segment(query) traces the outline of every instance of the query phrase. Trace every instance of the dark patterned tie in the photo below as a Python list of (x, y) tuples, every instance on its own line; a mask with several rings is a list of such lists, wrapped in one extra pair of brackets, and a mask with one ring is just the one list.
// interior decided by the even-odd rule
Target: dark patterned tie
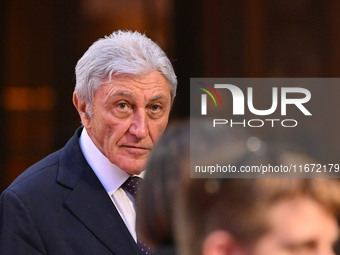
[[(138, 185), (142, 183), (143, 179), (142, 179), (139, 177), (133, 176), (135, 177), (130, 177), (122, 184), (121, 188), (130, 193), (134, 198), (135, 199), (139, 189)], [(143, 254), (147, 255), (151, 255), (152, 254), (149, 247), (143, 242), (141, 240), (137, 240), (137, 244)]]

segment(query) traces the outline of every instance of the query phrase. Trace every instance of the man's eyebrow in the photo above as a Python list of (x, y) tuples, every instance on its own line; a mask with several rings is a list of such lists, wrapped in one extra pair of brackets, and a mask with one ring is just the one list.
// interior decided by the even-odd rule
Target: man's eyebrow
[[(133, 99), (137, 97), (132, 93), (128, 91), (124, 91), (120, 90), (119, 91), (115, 91), (114, 93), (108, 95), (108, 97), (120, 96), (129, 98)], [(166, 98), (166, 96), (162, 94), (158, 94), (160, 95), (157, 95), (150, 99), (149, 102), (153, 102), (158, 100), (161, 99)]]
[(292, 243), (286, 244), (285, 245), (286, 248), (293, 251), (305, 248), (315, 248), (317, 244), (317, 241), (313, 239), (309, 239), (311, 240), (306, 240)]
[(158, 95), (150, 99), (150, 102), (156, 101), (160, 99), (165, 98), (166, 97), (162, 94), (161, 94), (159, 95)]

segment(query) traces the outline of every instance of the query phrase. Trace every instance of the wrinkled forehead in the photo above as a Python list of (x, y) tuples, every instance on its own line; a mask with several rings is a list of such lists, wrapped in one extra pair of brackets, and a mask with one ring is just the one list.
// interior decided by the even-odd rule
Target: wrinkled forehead
[(107, 99), (115, 97), (123, 97), (129, 99), (139, 99), (146, 98), (154, 101), (163, 98), (170, 103), (171, 97), (171, 90), (169, 85), (166, 79), (162, 75), (157, 72), (153, 72), (143, 76), (121, 76), (106, 82), (102, 84), (100, 88), (95, 92), (96, 97), (104, 98)]
[(131, 81), (139, 80), (143, 80), (148, 77), (152, 74), (159, 74), (159, 76), (163, 77), (168, 83), (170, 87), (170, 83), (166, 77), (161, 71), (157, 70), (152, 70), (152, 71), (144, 73), (139, 74), (135, 73), (134, 74), (124, 73), (114, 73), (105, 77), (106, 78), (102, 79), (102, 84), (110, 83), (111, 82), (115, 80), (119, 81), (120, 80), (133, 80)]
[(166, 78), (160, 71), (156, 70), (150, 72), (141, 74), (115, 74), (108, 76), (103, 79), (101, 85), (96, 89), (99, 89), (102, 85), (109, 84), (111, 83), (115, 85), (118, 84), (130, 84), (130, 82), (137, 84), (139, 84), (139, 87), (142, 88), (148, 89), (149, 86), (153, 84), (154, 85), (161, 85), (165, 87), (167, 90), (168, 88), (172, 97), (173, 95), (172, 88), (170, 83)]

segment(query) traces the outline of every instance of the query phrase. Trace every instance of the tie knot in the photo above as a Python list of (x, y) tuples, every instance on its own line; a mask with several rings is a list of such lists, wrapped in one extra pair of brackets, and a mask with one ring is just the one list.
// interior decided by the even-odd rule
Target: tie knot
[(123, 183), (121, 187), (126, 191), (130, 193), (135, 198), (138, 191), (138, 186), (142, 181), (143, 180), (139, 177), (133, 176), (135, 177), (130, 177)]

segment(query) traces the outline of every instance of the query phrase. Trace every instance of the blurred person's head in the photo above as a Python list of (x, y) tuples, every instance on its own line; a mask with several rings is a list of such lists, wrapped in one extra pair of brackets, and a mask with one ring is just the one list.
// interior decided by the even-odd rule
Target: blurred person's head
[(160, 47), (150, 39), (138, 32), (124, 31), (118, 31), (95, 42), (80, 59), (76, 66), (76, 84), (73, 99), (74, 104), (77, 109), (84, 127), (97, 148), (113, 163), (130, 174), (138, 174), (144, 170), (147, 159), (152, 149), (164, 131), (167, 125), (170, 111), (176, 93), (177, 79), (170, 61)]
[[(290, 254), (332, 254), (332, 247), (338, 236), (338, 228), (336, 217), (339, 211), (340, 199), (340, 188), (338, 183), (330, 179), (281, 179), (277, 178), (249, 179), (190, 179), (190, 172), (189, 131), (195, 133), (191, 138), (201, 139), (206, 149), (198, 148), (190, 148), (195, 151), (190, 156), (217, 160), (221, 163), (237, 165), (244, 164), (256, 164), (260, 162), (275, 164), (289, 163), (290, 158), (298, 159), (301, 155), (294, 153), (287, 153), (281, 149), (274, 149), (268, 146), (259, 153), (249, 150), (249, 136), (238, 130), (228, 130), (223, 138), (219, 136), (209, 136), (201, 126), (191, 130), (187, 122), (188, 125), (172, 127), (166, 135), (160, 141), (147, 166), (148, 171), (142, 191), (143, 197), (149, 197), (148, 201), (143, 201), (138, 207), (138, 224), (140, 232), (148, 242), (155, 247), (170, 243), (177, 245), (181, 255), (198, 254), (212, 255), (227, 254), (261, 255)], [(216, 158), (217, 153), (222, 151), (226, 156)], [(214, 144), (213, 148), (209, 149), (209, 145)]]
[[(337, 220), (340, 201), (340, 187), (336, 181), (328, 179), (212, 179), (210, 180), (192, 180), (185, 189), (184, 197), (179, 207), (177, 227), (178, 240), (185, 254), (200, 254), (191, 252), (199, 247), (204, 255), (233, 254), (257, 255), (296, 254), (334, 254), (332, 249), (339, 235)], [(198, 237), (196, 233), (201, 233)]]
[[(167, 130), (161, 139), (161, 143), (157, 146), (157, 150), (153, 151), (150, 157), (151, 159), (147, 165), (147, 170), (142, 187), (138, 195), (142, 198), (137, 200), (137, 226), (144, 241), (153, 247), (170, 246), (174, 245), (174, 211), (177, 201), (178, 192), (176, 192), (177, 187), (182, 186), (181, 182), (187, 180), (186, 172), (183, 168), (183, 163), (189, 156), (189, 152), (188, 148), (189, 138), (188, 134), (189, 128), (188, 123), (177, 122), (173, 122)], [(145, 194), (147, 199), (143, 199)]]

